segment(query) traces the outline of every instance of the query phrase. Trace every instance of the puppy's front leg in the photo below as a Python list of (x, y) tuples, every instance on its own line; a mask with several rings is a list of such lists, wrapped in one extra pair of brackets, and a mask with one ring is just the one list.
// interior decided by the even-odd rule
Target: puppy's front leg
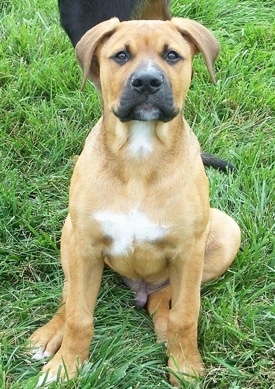
[(197, 334), (198, 318), (200, 306), (200, 290), (202, 274), (205, 245), (203, 238), (201, 242), (190, 242), (189, 250), (183, 250), (182, 255), (179, 255), (171, 261), (169, 269), (172, 301), (172, 307), (169, 313), (167, 337), (168, 339), (168, 357), (169, 355), (168, 365), (175, 374), (170, 373), (170, 382), (175, 385), (179, 384), (176, 375), (183, 374), (189, 376), (202, 375), (204, 368), (197, 344)]
[[(55, 381), (59, 376), (62, 379), (72, 378), (77, 373), (77, 367), (87, 359), (89, 350), (90, 343), (92, 339), (94, 330), (93, 323), (93, 313), (101, 281), (104, 264), (103, 260), (97, 249), (74, 233), (70, 233), (70, 237), (66, 242), (62, 242), (66, 256), (62, 258), (63, 263), (63, 267), (66, 272), (67, 280), (65, 280), (66, 287), (65, 308), (65, 321), (63, 341), (60, 348), (53, 358), (41, 369), (45, 372), (47, 382)], [(42, 375), (40, 383), (45, 379)]]

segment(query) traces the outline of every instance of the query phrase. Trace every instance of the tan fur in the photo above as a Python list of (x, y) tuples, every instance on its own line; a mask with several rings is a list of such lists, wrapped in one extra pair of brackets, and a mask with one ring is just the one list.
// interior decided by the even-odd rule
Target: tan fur
[[(89, 347), (93, 336), (93, 313), (101, 281), (104, 263), (121, 275), (150, 283), (159, 283), (169, 278), (170, 286), (149, 296), (148, 309), (153, 318), (156, 335), (159, 341), (167, 341), (171, 383), (177, 385), (178, 381), (173, 373), (199, 375), (203, 373), (204, 368), (197, 346), (197, 326), (200, 304), (200, 289), (201, 283), (215, 278), (222, 274), (232, 262), (240, 244), (240, 230), (234, 220), (224, 213), (209, 206), (208, 182), (201, 159), (199, 143), (180, 112), (190, 84), (193, 56), (198, 52), (202, 53), (209, 72), (213, 80), (213, 65), (219, 47), (213, 35), (204, 27), (194, 21), (178, 18), (168, 22), (152, 21), (134, 21), (121, 23), (116, 19), (104, 22), (87, 32), (77, 45), (76, 52), (84, 73), (84, 84), (88, 77), (95, 83), (102, 94), (103, 106), (103, 116), (88, 137), (83, 151), (77, 161), (71, 182), (69, 212), (62, 233), (61, 257), (65, 278), (63, 294), (63, 305), (56, 316), (45, 326), (35, 332), (31, 339), (33, 345), (56, 355), (42, 368), (55, 378), (60, 365), (65, 362), (69, 377), (76, 375), (76, 366), (88, 358)], [(138, 158), (129, 153), (130, 134), (136, 124), (132, 121), (122, 122), (114, 115), (125, 84), (126, 75), (132, 74), (139, 65), (147, 61), (157, 65), (167, 76), (171, 84), (175, 104), (179, 113), (169, 122), (153, 121), (146, 124), (153, 135), (151, 155)], [(155, 241), (133, 242), (132, 250), (126, 255), (106, 255), (113, 242), (105, 235), (95, 215), (103, 210), (126, 214), (136, 207), (151, 221), (164, 226), (168, 230), (164, 237)], [(160, 55), (164, 44), (168, 44), (185, 59), (171, 66)], [(132, 58), (122, 67), (112, 60), (112, 56), (126, 45), (131, 47)]]

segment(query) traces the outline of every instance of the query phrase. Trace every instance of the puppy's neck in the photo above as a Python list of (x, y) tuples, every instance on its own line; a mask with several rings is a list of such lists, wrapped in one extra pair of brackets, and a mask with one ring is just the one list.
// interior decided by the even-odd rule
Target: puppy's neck
[(138, 158), (142, 159), (148, 157), (153, 153), (155, 146), (155, 136), (156, 126), (154, 122), (132, 121), (129, 126), (128, 131), (128, 137), (126, 147), (128, 153), (130, 158)]
[(129, 159), (133, 159), (137, 158), (141, 160), (149, 156), (158, 152), (169, 152), (172, 147), (174, 147), (174, 142), (180, 137), (184, 136), (184, 126), (182, 117), (179, 115), (171, 121), (166, 123), (154, 120), (152, 121), (134, 121), (122, 122), (113, 115), (112, 118), (103, 116), (104, 140), (109, 151), (119, 157), (120, 152), (127, 155)]
[(176, 159), (179, 147), (183, 140), (185, 132), (183, 118), (179, 115), (171, 121), (166, 123), (158, 121), (137, 121), (121, 122), (118, 118), (113, 118), (107, 122), (103, 115), (103, 140), (108, 159), (117, 172), (127, 180), (134, 176), (141, 179), (150, 177), (159, 171), (159, 166), (169, 165)]

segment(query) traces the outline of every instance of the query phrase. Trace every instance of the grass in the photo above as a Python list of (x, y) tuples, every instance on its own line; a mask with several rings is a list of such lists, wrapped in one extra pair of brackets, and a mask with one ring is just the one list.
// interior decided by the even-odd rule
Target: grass
[[(211, 86), (205, 67), (199, 57), (195, 61), (195, 74), (185, 108), (185, 115), (199, 138), (203, 149), (227, 158), (238, 168), (237, 175), (224, 175), (209, 169), (212, 205), (223, 209), (235, 217), (242, 229), (242, 247), (231, 269), (220, 279), (203, 286), (199, 331), (199, 345), (207, 370), (205, 377), (193, 384), (185, 384), (184, 388), (267, 389), (274, 387), (275, 378), (274, 369), (274, 269), (275, 261), (274, 238), (274, 203), (275, 183), (274, 140), (275, 132), (274, 63), (272, 57), (274, 53), (274, 21), (273, 2), (245, 0), (192, 1), (174, 0), (173, 7), (174, 15), (193, 18), (211, 28), (220, 41), (222, 50), (216, 66), (217, 86)], [(59, 261), (59, 244), (61, 227), (67, 211), (68, 187), (73, 165), (73, 155), (80, 153), (86, 134), (100, 116), (98, 96), (90, 85), (83, 94), (79, 89), (81, 75), (69, 42), (59, 25), (56, 1), (29, 0), (14, 2), (2, 0), (0, 7), (0, 111), (0, 216), (0, 388), (34, 389), (41, 364), (32, 362), (25, 349), (25, 342), (34, 329), (48, 320), (57, 309), (62, 283), (62, 276)], [(132, 293), (123, 286), (119, 276), (106, 270), (95, 314), (96, 330), (89, 361), (74, 381), (67, 384), (54, 384), (55, 388), (145, 388), (168, 388), (164, 347), (155, 343), (151, 321), (145, 312), (133, 309)]]

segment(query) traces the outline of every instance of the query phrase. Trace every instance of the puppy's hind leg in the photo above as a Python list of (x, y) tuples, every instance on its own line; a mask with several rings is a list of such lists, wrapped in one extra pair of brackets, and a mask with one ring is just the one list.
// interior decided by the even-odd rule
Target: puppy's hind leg
[(225, 213), (217, 209), (211, 208), (210, 219), (210, 228), (206, 246), (204, 266), (203, 270), (202, 283), (215, 279), (223, 274), (229, 267), (233, 261), (239, 249), (241, 240), (241, 235), (239, 226), (232, 218)]
[(167, 329), (171, 295), (170, 286), (166, 287), (153, 293), (148, 296), (148, 301), (147, 308), (149, 313), (153, 320), (154, 327), (154, 331), (156, 335), (158, 342), (167, 342)]

